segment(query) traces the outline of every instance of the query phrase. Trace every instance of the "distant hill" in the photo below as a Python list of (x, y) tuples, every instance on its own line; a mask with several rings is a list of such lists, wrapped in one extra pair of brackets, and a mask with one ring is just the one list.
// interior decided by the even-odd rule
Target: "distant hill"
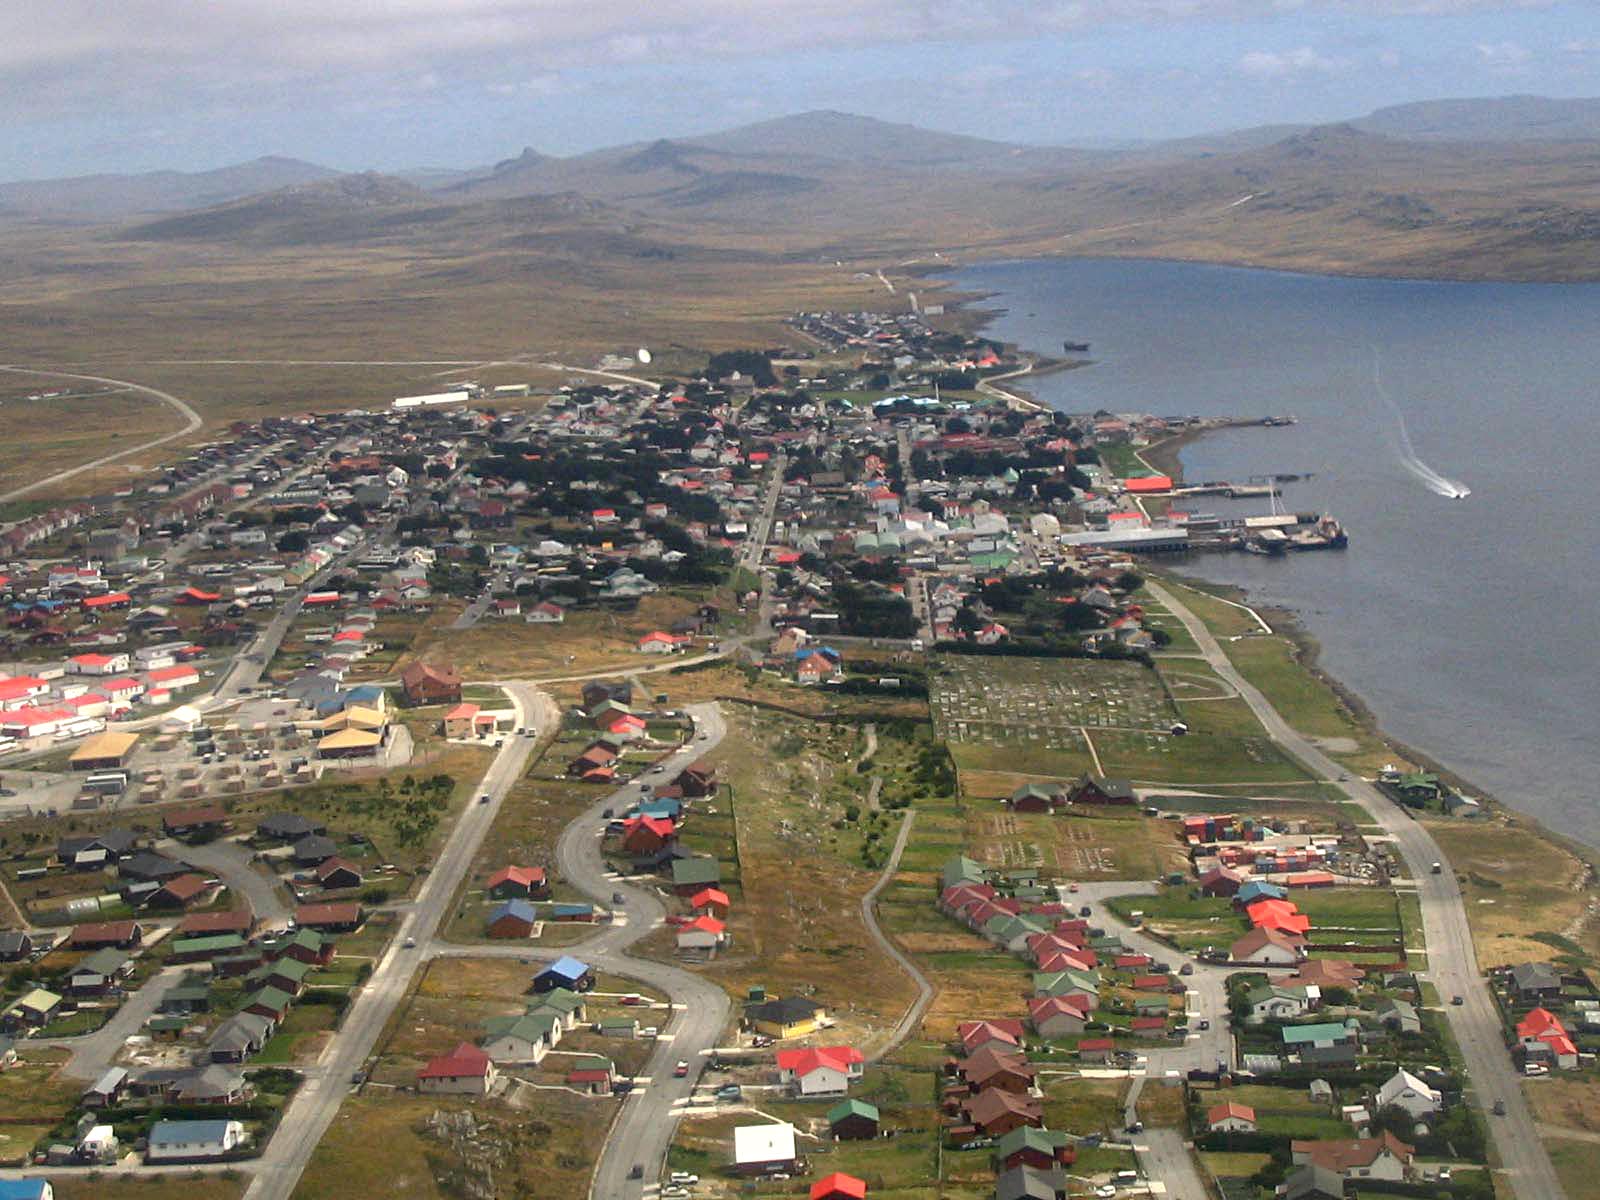
[(332, 178), (340, 172), (296, 159), (272, 156), (203, 172), (158, 171), (139, 174), (111, 174), (0, 183), (0, 211), (13, 216), (97, 221), (122, 219), (148, 213), (173, 212), (217, 205), (251, 195)]
[(427, 192), (398, 178), (370, 173), (325, 179), (133, 226), (122, 233), (127, 241), (229, 241), (280, 244), (299, 244), (326, 241), (362, 240), (399, 224), (442, 219), (453, 210), (439, 205)]
[(1600, 140), (1600, 99), (1556, 99), (1525, 94), (1498, 98), (1425, 101), (1383, 108), (1350, 123), (1365, 131), (1399, 138), (1474, 142)]

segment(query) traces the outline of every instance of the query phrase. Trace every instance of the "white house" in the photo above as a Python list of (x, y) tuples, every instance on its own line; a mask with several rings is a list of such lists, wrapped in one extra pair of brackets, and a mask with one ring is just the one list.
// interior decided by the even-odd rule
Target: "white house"
[(851, 1046), (810, 1048), (780, 1051), (777, 1057), (780, 1082), (792, 1086), (803, 1096), (845, 1095), (850, 1083), (861, 1078), (864, 1065), (864, 1056)]
[(786, 1122), (738, 1127), (734, 1129), (734, 1166), (739, 1173), (749, 1175), (763, 1174), (770, 1171), (793, 1170), (797, 1158), (794, 1127)]
[(417, 1088), (420, 1093), (428, 1094), (489, 1095), (498, 1077), (494, 1063), (485, 1051), (468, 1043), (462, 1043), (452, 1053), (430, 1060), (417, 1075)]
[(244, 1128), (241, 1122), (233, 1120), (213, 1120), (209, 1121), (159, 1121), (151, 1128), (148, 1138), (147, 1163), (218, 1160), (237, 1149), (244, 1139)]
[(1380, 1110), (1388, 1105), (1395, 1105), (1405, 1110), (1413, 1119), (1421, 1120), (1442, 1110), (1442, 1097), (1440, 1093), (1406, 1070), (1400, 1069), (1379, 1088), (1376, 1099), (1376, 1109)]

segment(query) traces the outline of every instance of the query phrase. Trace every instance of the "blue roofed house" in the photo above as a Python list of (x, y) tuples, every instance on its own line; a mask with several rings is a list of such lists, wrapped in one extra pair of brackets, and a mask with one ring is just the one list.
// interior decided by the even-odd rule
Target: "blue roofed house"
[(1262, 881), (1253, 880), (1240, 886), (1233, 898), (1233, 903), (1236, 908), (1242, 908), (1261, 899), (1287, 899), (1287, 890), (1278, 885)]
[(538, 921), (537, 911), (533, 903), (523, 898), (512, 898), (497, 906), (490, 914), (487, 924), (487, 935), (494, 938), (530, 938)]
[(592, 990), (596, 982), (591, 966), (571, 956), (563, 956), (535, 975), (533, 982), (533, 990), (540, 993), (562, 988), (575, 992)]
[(0, 1179), (0, 1200), (53, 1200), (54, 1195), (52, 1185), (48, 1180), (36, 1178), (25, 1178), (21, 1179)]
[(241, 1122), (234, 1120), (206, 1120), (202, 1121), (157, 1121), (148, 1134), (147, 1163), (177, 1163), (221, 1160), (236, 1151), (244, 1140), (244, 1128)]

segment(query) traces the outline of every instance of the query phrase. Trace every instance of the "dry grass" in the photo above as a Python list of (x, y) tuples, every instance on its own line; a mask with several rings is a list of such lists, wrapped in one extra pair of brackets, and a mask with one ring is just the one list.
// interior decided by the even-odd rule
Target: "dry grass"
[(1482, 968), (1550, 958), (1552, 947), (1529, 936), (1536, 933), (1555, 934), (1573, 940), (1590, 955), (1600, 953), (1600, 939), (1586, 886), (1588, 866), (1570, 851), (1518, 822), (1515, 829), (1503, 818), (1470, 822), (1431, 820), (1426, 822), (1460, 879), (1479, 964)]
[(991, 802), (969, 806), (967, 845), (972, 856), (983, 862), (1006, 867), (1038, 867), (1052, 877), (1074, 879), (1138, 879), (1185, 868), (1184, 857), (1172, 834), (1171, 823), (1132, 814), (1088, 817), (1038, 814), (1018, 814)]
[(1547, 1130), (1576, 1130), (1600, 1134), (1600, 1080), (1582, 1078), (1552, 1077), (1523, 1084), (1523, 1090), (1537, 1123)]
[[(0, 480), (4, 480), (6, 490), (181, 428), (185, 421), (171, 406), (146, 396), (121, 390), (107, 394), (32, 401), (9, 395), (0, 398)], [(0, 386), (9, 389), (10, 380), (26, 380), (28, 390), (58, 390), (66, 386), (98, 388), (102, 385), (78, 385), (36, 377), (0, 375)], [(107, 477), (124, 480), (138, 472), (120, 463), (106, 469)], [(82, 494), (85, 484), (80, 478), (67, 484), (70, 494)]]
[(238, 1200), (251, 1180), (246, 1165), (244, 1170), (192, 1175), (176, 1174), (153, 1175), (55, 1172), (50, 1175), (57, 1200)]

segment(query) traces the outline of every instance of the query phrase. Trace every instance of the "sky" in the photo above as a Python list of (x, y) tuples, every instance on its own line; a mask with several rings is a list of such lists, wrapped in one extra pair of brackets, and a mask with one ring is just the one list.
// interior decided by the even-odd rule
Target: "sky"
[(833, 109), (1003, 140), (1044, 144), (1093, 144), (1184, 136), (1272, 123), (1330, 122), (1411, 100), (1498, 95), (1600, 96), (1600, 3), (1553, 0), (654, 0), (5, 0), (0, 18), (0, 180), (159, 169), (197, 170), (279, 153), (346, 170), (472, 167), (514, 155), (526, 146), (561, 156), (630, 141), (686, 136), (810, 109)]

